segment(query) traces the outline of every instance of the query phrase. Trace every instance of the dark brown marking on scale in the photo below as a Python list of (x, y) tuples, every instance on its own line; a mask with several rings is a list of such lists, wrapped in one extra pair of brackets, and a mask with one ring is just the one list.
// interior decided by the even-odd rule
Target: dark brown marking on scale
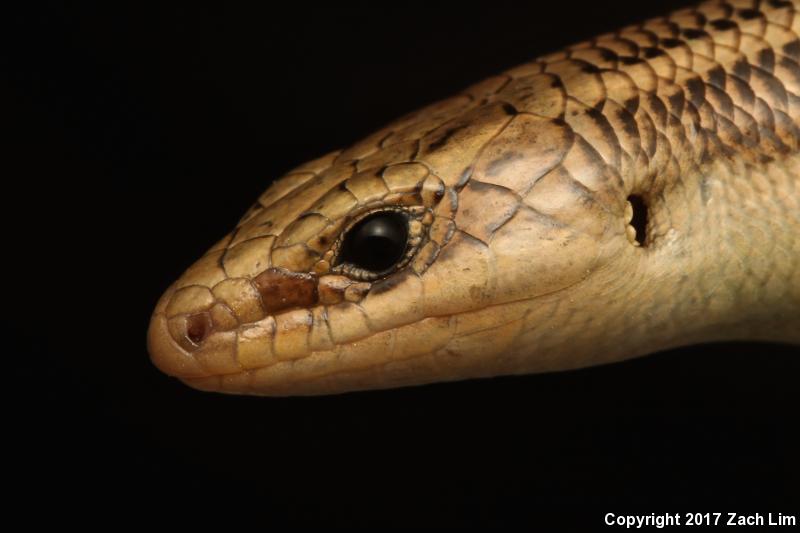
[(785, 109), (788, 105), (788, 97), (782, 83), (770, 74), (765, 72), (762, 70), (755, 69), (751, 72), (753, 73), (753, 78), (758, 80), (759, 82), (769, 94), (766, 100), (770, 99), (775, 102), (779, 102)]
[(713, 28), (720, 31), (724, 31), (735, 28), (738, 26), (735, 22), (728, 19), (716, 19), (718, 20), (711, 21), (710, 24)]
[(795, 86), (800, 84), (800, 64), (789, 58), (784, 56), (781, 56), (777, 63), (780, 67), (786, 71), (788, 76), (790, 76), (792, 81)]
[(644, 54), (645, 58), (650, 59), (664, 55), (666, 52), (659, 48), (652, 47), (644, 48)]
[(656, 125), (665, 125), (668, 117), (668, 111), (665, 105), (657, 95), (650, 93), (644, 95), (646, 108), (647, 108), (652, 119)]
[(775, 56), (773, 50), (769, 48), (766, 48), (759, 51), (757, 59), (760, 67), (764, 70), (770, 73), (773, 73), (775, 65)]
[(631, 137), (638, 137), (639, 133), (638, 127), (634, 118), (632, 114), (625, 109), (617, 109), (617, 115), (618, 119), (622, 122), (623, 129), (626, 134)]
[(689, 28), (682, 31), (683, 36), (689, 39), (697, 39), (706, 37), (710, 37), (708, 33), (703, 30)]
[(682, 116), (685, 104), (685, 96), (683, 91), (676, 91), (676, 92), (668, 96), (668, 101), (673, 114), (678, 117)]
[(734, 105), (729, 95), (724, 92), (725, 91), (712, 85), (707, 85), (707, 99), (717, 111), (719, 118), (727, 118), (732, 120), (734, 111)]
[(757, 10), (753, 9), (742, 9), (737, 12), (739, 17), (745, 20), (749, 20), (760, 17), (761, 13)]
[(725, 83), (726, 75), (724, 70), (721, 66), (717, 66), (707, 71), (708, 83), (724, 91), (725, 89)]
[(406, 161), (413, 161), (417, 159), (420, 153), (421, 147), (421, 139), (417, 139), (414, 141), (414, 151)]
[(523, 159), (524, 155), (521, 153), (513, 151), (508, 151), (488, 164), (486, 168), (486, 176), (496, 177), (510, 163)]
[(376, 295), (384, 293), (399, 285), (409, 277), (415, 274), (408, 269), (405, 269), (394, 275), (378, 281), (374, 282), (371, 287), (369, 293)]
[[(606, 117), (601, 112), (594, 108), (589, 108), (585, 110), (585, 114), (595, 123), (605, 138), (606, 143), (610, 146), (615, 148), (614, 152), (618, 155), (619, 142), (613, 128)], [(610, 164), (616, 165), (618, 161), (611, 161)]]
[(755, 95), (749, 85), (738, 77), (732, 75), (727, 77), (727, 82), (730, 86), (730, 91), (736, 91), (738, 98), (741, 98), (747, 109), (751, 108), (755, 102)]
[(800, 61), (800, 40), (794, 40), (782, 46), (782, 48), (784, 55), (788, 56), (797, 61)]
[(254, 283), (261, 296), (264, 308), (267, 312), (272, 313), (295, 307), (310, 307), (316, 304), (318, 300), (317, 287), (317, 281), (315, 275), (304, 273), (297, 273), (278, 268), (269, 268), (254, 279)]
[(701, 27), (706, 25), (707, 21), (707, 20), (706, 16), (701, 13), (697, 12), (699, 13), (695, 13), (697, 25)]
[(430, 143), (428, 147), (429, 151), (434, 151), (442, 147), (457, 133), (461, 130), (467, 127), (467, 124), (464, 124), (450, 128), (443, 132), (439, 138), (434, 141)]
[(501, 107), (505, 113), (511, 116), (518, 114), (518, 109), (517, 111), (516, 107), (509, 103), (503, 103)]
[(606, 48), (598, 48), (601, 57), (606, 61), (613, 62), (618, 60), (618, 55), (613, 51)]
[(623, 106), (631, 115), (635, 115), (639, 107), (640, 102), (640, 98), (638, 94), (628, 99), (623, 103)]
[(734, 64), (732, 69), (733, 73), (736, 77), (749, 84), (751, 70), (749, 64), (743, 59), (738, 59)]
[(696, 109), (700, 109), (705, 100), (705, 85), (700, 78), (693, 78), (686, 81), (686, 87), (690, 102), (694, 105)]

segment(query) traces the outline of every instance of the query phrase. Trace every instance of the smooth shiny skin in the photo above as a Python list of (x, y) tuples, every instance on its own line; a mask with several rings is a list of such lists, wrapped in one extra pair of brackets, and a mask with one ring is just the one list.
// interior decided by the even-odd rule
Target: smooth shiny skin
[[(265, 395), (323, 394), (489, 376), (560, 370), (612, 362), (681, 345), (735, 339), (800, 342), (800, 0), (708, 2), (586, 41), (484, 80), (457, 95), (402, 118), (348, 148), (300, 166), (272, 184), (229, 235), (215, 245), (166, 290), (154, 312), (147, 338), (152, 359), (161, 370), (203, 390)], [(363, 220), (385, 210), (406, 218), (408, 234), (404, 253), (387, 272), (379, 272), (341, 260), (348, 234)]]

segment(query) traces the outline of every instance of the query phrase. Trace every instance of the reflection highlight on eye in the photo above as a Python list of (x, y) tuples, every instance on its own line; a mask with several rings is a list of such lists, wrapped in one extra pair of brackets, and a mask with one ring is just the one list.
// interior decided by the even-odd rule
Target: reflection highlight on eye
[(349, 229), (343, 238), (338, 259), (339, 264), (350, 264), (357, 268), (376, 273), (382, 273), (392, 268), (404, 257), (408, 244), (408, 219), (406, 215), (397, 211), (381, 211), (367, 216)]

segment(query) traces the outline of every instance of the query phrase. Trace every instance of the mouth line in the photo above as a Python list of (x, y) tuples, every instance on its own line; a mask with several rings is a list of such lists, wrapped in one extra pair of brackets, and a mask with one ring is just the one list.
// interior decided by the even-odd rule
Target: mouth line
[[(222, 382), (226, 378), (242, 375), (247, 376), (248, 388), (250, 393), (259, 394), (250, 383), (256, 372), (271, 369), (276, 372), (288, 371), (303, 363), (328, 350), (317, 350), (310, 352), (304, 357), (287, 360), (279, 360), (266, 365), (229, 372), (207, 373), (203, 375), (173, 375), (188, 385), (205, 390), (221, 392), (228, 392)], [(478, 312), (497, 307), (530, 301), (554, 295), (584, 283), (588, 276), (567, 286), (531, 297), (521, 298), (495, 303), (449, 315), (431, 315), (407, 323), (395, 325), (392, 329), (417, 324), (427, 319), (449, 318), (451, 326), (457, 317), (470, 313)], [(342, 374), (364, 372), (377, 365), (377, 361), (375, 365), (366, 365), (355, 368), (344, 365), (319, 373), (293, 376), (284, 386), (288, 390)], [(399, 359), (392, 358), (396, 350), (393, 336), (391, 357), (380, 362), (385, 363), (397, 361), (411, 361), (426, 356), (428, 352), (423, 352)], [(341, 360), (341, 350), (346, 347), (348, 343), (334, 345), (337, 360)], [(491, 327), (468, 332), (472, 334), (492, 329), (524, 318), (520, 318)], [(384, 330), (350, 342), (360, 342), (390, 330)], [(216, 386), (209, 388), (209, 382), (213, 382)]]

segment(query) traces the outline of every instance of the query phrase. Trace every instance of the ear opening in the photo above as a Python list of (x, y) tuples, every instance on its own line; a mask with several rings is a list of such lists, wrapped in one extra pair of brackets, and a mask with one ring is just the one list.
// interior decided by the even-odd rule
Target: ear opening
[(629, 216), (629, 224), (630, 228), (628, 232), (628, 236), (632, 243), (638, 246), (645, 247), (648, 243), (647, 227), (648, 225), (648, 206), (644, 199), (641, 195), (633, 194), (627, 197), (628, 204), (627, 213)]

